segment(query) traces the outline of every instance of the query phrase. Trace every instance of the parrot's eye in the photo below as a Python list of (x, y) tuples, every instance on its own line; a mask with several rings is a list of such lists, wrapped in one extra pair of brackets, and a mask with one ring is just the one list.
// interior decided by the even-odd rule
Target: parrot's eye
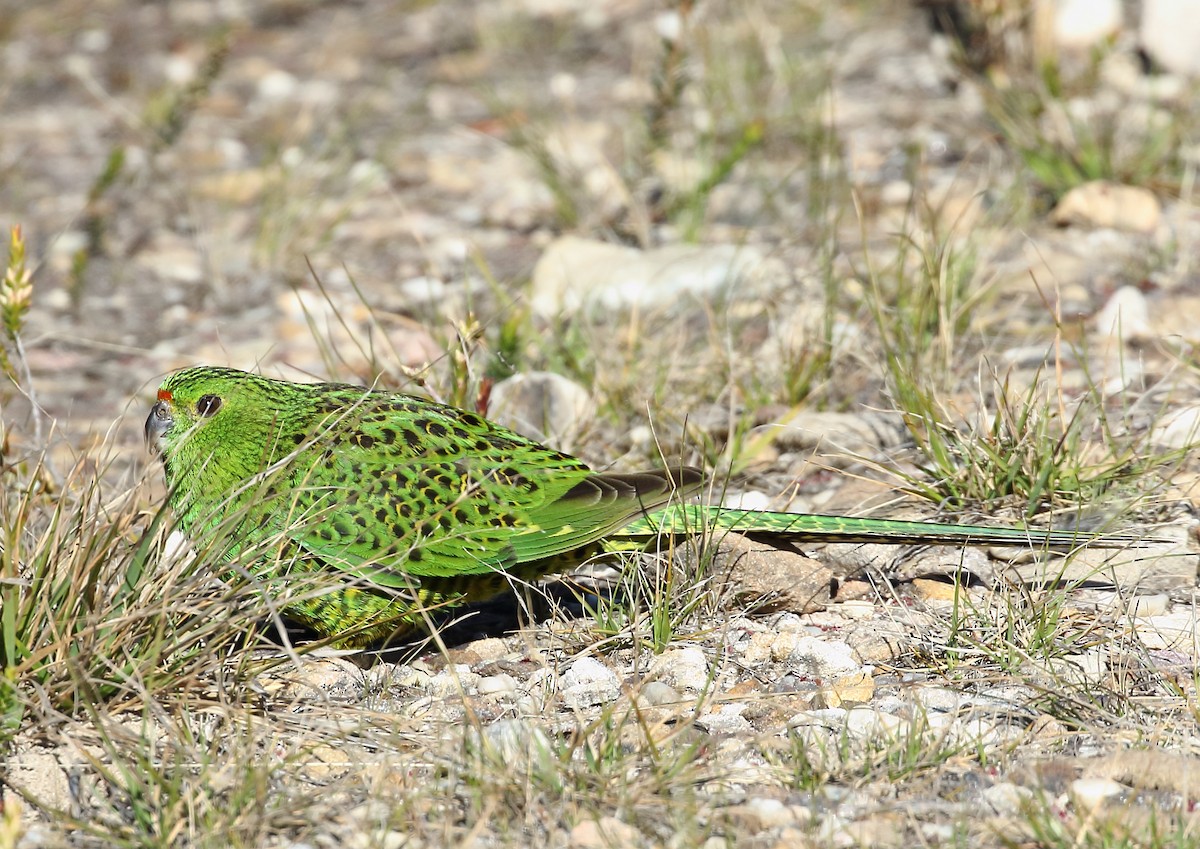
[(222, 400), (218, 395), (208, 394), (201, 397), (198, 401), (196, 405), (197, 414), (202, 417), (210, 417), (216, 413), (220, 408), (222, 404)]

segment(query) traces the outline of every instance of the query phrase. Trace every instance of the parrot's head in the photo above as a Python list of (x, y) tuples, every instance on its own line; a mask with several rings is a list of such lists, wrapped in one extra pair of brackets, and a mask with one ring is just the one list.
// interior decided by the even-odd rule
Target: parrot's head
[(248, 435), (265, 415), (269, 419), (278, 413), (278, 390), (272, 391), (279, 382), (231, 369), (211, 367), (196, 367), (182, 370), (167, 377), (157, 391), (157, 398), (145, 423), (146, 440), (152, 450), (168, 458), (175, 455), (185, 442), (204, 453), (220, 450), (230, 451), (237, 434)]

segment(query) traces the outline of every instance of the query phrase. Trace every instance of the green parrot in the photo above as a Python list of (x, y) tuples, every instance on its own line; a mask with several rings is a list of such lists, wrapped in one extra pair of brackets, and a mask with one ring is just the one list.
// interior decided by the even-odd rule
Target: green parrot
[(473, 413), (417, 397), (342, 384), (298, 384), (219, 367), (193, 367), (171, 374), (161, 385), (145, 426), (147, 442), (163, 461), (169, 501), (183, 533), (193, 540), (214, 539), (225, 560), (260, 575), (325, 577), (324, 589), (288, 599), (283, 613), (347, 649), (374, 645), (421, 627), (429, 610), (492, 597), (511, 585), (569, 569), (602, 552), (649, 544), (661, 533), (678, 535), (722, 531), (752, 533), (791, 542), (873, 542), (899, 544), (1018, 545), (1070, 550), (1086, 542), (1112, 548), (1137, 543), (1134, 536), (1091, 537), (1076, 532), (727, 509), (680, 502), (703, 486), (703, 473), (689, 466), (627, 474), (594, 472), (580, 460), (540, 444)]

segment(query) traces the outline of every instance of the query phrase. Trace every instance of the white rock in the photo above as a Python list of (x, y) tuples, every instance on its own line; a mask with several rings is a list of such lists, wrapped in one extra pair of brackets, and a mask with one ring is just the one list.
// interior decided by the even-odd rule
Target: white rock
[(1168, 612), (1170, 600), (1168, 595), (1164, 593), (1137, 595), (1129, 601), (1126, 609), (1129, 615), (1136, 618), (1145, 618), (1163, 615)]
[(877, 606), (873, 601), (865, 600), (849, 600), (838, 603), (836, 612), (843, 618), (850, 620), (863, 620), (873, 618), (877, 611)]
[(159, 568), (165, 569), (180, 568), (186, 567), (196, 556), (195, 552), (189, 540), (180, 532), (172, 529), (164, 543)]
[(1151, 592), (1194, 586), (1200, 557), (1190, 550), (1190, 529), (1182, 525), (1170, 525), (1154, 529), (1146, 535), (1164, 542), (1144, 543), (1141, 547), (1122, 549), (1084, 549), (1065, 562), (1057, 558), (1014, 564), (1013, 572), (1025, 581), (1047, 580), (1051, 576), (1057, 581), (1096, 580), (1101, 578), (1126, 592), (1137, 590)]
[(620, 693), (620, 681), (614, 672), (595, 658), (584, 657), (575, 661), (562, 675), (563, 697), (567, 704), (578, 707), (592, 706), (609, 702), (617, 698)]
[(863, 457), (875, 456), (880, 449), (893, 448), (901, 445), (907, 436), (901, 416), (883, 413), (846, 413), (799, 410), (784, 419), (756, 427), (749, 432), (748, 437), (769, 439), (779, 450), (821, 454), (823, 458), (843, 457), (844, 461), (857, 462)]
[(822, 708), (799, 713), (791, 717), (787, 724), (789, 728), (818, 727), (836, 731), (844, 726), (849, 710), (842, 708)]
[(495, 384), (491, 389), (489, 417), (518, 432), (563, 451), (571, 451), (574, 441), (591, 417), (595, 406), (590, 393), (584, 387), (556, 373), (536, 371), (515, 374)]
[(514, 693), (517, 689), (517, 681), (512, 675), (502, 673), (498, 675), (484, 677), (479, 680), (477, 688), (480, 695), (504, 695)]
[(1104, 181), (1094, 181), (1074, 187), (1064, 195), (1051, 213), (1051, 219), (1060, 226), (1077, 226), (1107, 228), (1133, 232), (1150, 233), (1156, 229), (1162, 217), (1161, 206), (1156, 196), (1147, 189)]
[(613, 816), (604, 816), (596, 820), (583, 820), (573, 827), (569, 835), (567, 845), (572, 849), (608, 849), (608, 847), (635, 846), (642, 842), (642, 837), (638, 830)]
[(754, 815), (761, 829), (780, 827), (792, 824), (796, 819), (793, 810), (778, 799), (764, 798), (752, 798), (746, 802), (745, 807)]
[[(306, 81), (297, 88), (297, 99), (306, 105), (320, 107), (328, 107), (338, 102), (341, 97), (341, 88), (331, 80), (317, 79)], [(380, 176), (385, 176), (386, 172), (381, 169), (379, 172)]]
[(280, 69), (275, 69), (262, 76), (258, 81), (257, 92), (260, 98), (267, 101), (282, 101), (294, 96), (299, 86), (297, 78), (291, 74)]
[(509, 649), (504, 640), (498, 638), (490, 637), (473, 641), (465, 647), (470, 651), (473, 663), (484, 663), (501, 659), (509, 656)]
[(35, 799), (40, 804), (52, 809), (70, 810), (73, 802), (69, 779), (59, 760), (53, 753), (45, 751), (25, 751), (9, 756), (5, 765), (5, 781)]
[(727, 494), (722, 500), (722, 506), (728, 509), (745, 510), (768, 510), (771, 506), (771, 498), (761, 491), (750, 491)]
[(654, 29), (659, 38), (665, 41), (673, 43), (679, 39), (682, 32), (683, 26), (681, 17), (677, 11), (672, 10), (658, 13), (654, 19)]
[(362, 188), (373, 188), (386, 184), (388, 177), (388, 172), (378, 161), (368, 158), (358, 159), (352, 166), (348, 174), (348, 179), (352, 185)]
[(830, 678), (861, 669), (862, 665), (851, 647), (844, 642), (827, 640), (813, 637), (803, 636), (797, 639), (788, 656), (788, 662), (802, 667), (811, 675), (822, 678)]
[(1103, 778), (1080, 778), (1071, 783), (1069, 793), (1070, 798), (1079, 809), (1090, 812), (1101, 806), (1105, 801), (1121, 796), (1127, 788), (1115, 780)]
[(197, 250), (181, 244), (174, 244), (143, 252), (138, 259), (139, 264), (152, 272), (172, 282), (189, 283), (199, 283), (205, 279), (205, 272), (203, 258)]
[(612, 681), (616, 681), (616, 675), (610, 668), (595, 658), (586, 656), (578, 659), (562, 674), (562, 684), (566, 687), (582, 684)]
[(783, 612), (768, 620), (770, 629), (780, 634), (787, 633), (797, 634), (798, 633), (808, 633), (808, 629), (804, 619), (795, 613), (787, 612)]
[(1197, 639), (1197, 620), (1194, 608), (1189, 608), (1161, 615), (1135, 619), (1134, 626), (1138, 637), (1147, 649), (1169, 649), (1179, 651), (1194, 658), (1200, 656), (1200, 646)]
[(430, 692), (436, 696), (447, 697), (474, 692), (482, 676), (471, 671), (469, 666), (465, 664), (455, 664), (445, 668), (431, 678), (429, 684)]
[(661, 680), (676, 689), (697, 692), (709, 687), (710, 682), (708, 661), (703, 652), (694, 646), (665, 652), (654, 661), (650, 671)]
[(1083, 50), (1094, 47), (1120, 31), (1123, 21), (1123, 12), (1120, 0), (1057, 0), (1055, 5), (1053, 33), (1055, 43), (1060, 47), (1070, 50)]
[(531, 303), (534, 311), (545, 317), (589, 307), (613, 310), (637, 306), (662, 306), (675, 304), (682, 295), (712, 296), (736, 285), (740, 292), (762, 278), (783, 277), (781, 267), (767, 259), (754, 248), (729, 245), (702, 246), (672, 245), (646, 251), (566, 235), (549, 245), (534, 269), (531, 290)]
[(1194, 0), (1144, 0), (1142, 7), (1142, 17), (1140, 31), (1141, 46), (1157, 62), (1172, 72), (1190, 76), (1200, 75), (1200, 17), (1196, 15), (1197, 8)]
[(939, 732), (946, 740), (947, 744), (969, 749), (983, 751), (1019, 741), (1026, 733), (1024, 728), (1010, 723), (983, 716), (970, 716), (948, 726)]
[(946, 687), (929, 686), (917, 688), (913, 692), (913, 697), (924, 711), (935, 711), (945, 713), (950, 713), (958, 710), (963, 704), (965, 697), (961, 691)]
[(1096, 316), (1096, 328), (1098, 332), (1123, 343), (1148, 339), (1152, 336), (1149, 308), (1145, 295), (1133, 286), (1121, 286), (1109, 299)]
[(1028, 788), (1008, 782), (1001, 782), (982, 791), (981, 796), (985, 804), (989, 806), (997, 816), (1014, 816), (1020, 813), (1024, 806), (1035, 797), (1034, 792)]
[(1156, 422), (1150, 433), (1150, 438), (1155, 445), (1166, 448), (1185, 448), (1200, 442), (1200, 406), (1188, 406), (1168, 412)]
[(961, 826), (955, 824), (924, 822), (919, 824), (920, 842), (925, 845), (948, 845), (961, 834)]
[(1110, 655), (1106, 649), (1095, 649), (1090, 651), (1052, 659), (1049, 665), (1056, 675), (1069, 683), (1084, 685), (1098, 685), (1106, 680)]
[(112, 41), (111, 33), (105, 29), (91, 28), (81, 32), (76, 36), (75, 43), (80, 50), (91, 53), (104, 53), (110, 48)]
[(862, 741), (873, 740), (895, 741), (908, 730), (909, 723), (904, 719), (866, 707), (856, 707), (847, 711), (845, 722), (846, 733), (850, 738)]
[(527, 719), (506, 719), (495, 722), (483, 729), (483, 741), (508, 764), (523, 764), (531, 760), (538, 762), (546, 761), (552, 757), (552, 743), (545, 730), (539, 724)]
[(682, 698), (678, 691), (664, 682), (658, 681), (649, 681), (642, 686), (639, 691), (639, 696), (645, 704), (654, 706), (678, 703)]
[(746, 708), (746, 704), (726, 702), (721, 704), (715, 709), (696, 718), (695, 723), (710, 734), (719, 735), (741, 735), (754, 732), (753, 726), (740, 714)]

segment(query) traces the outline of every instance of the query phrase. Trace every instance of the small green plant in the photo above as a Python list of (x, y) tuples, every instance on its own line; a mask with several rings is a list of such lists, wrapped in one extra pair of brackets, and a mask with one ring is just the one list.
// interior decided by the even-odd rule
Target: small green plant
[(894, 389), (903, 394), (906, 389), (904, 375), (921, 375), (926, 384), (942, 383), (952, 376), (953, 367), (962, 354), (963, 335), (971, 327), (971, 319), (989, 295), (986, 285), (982, 285), (976, 272), (975, 250), (969, 242), (964, 243), (959, 235), (940, 226), (936, 211), (926, 205), (920, 192), (912, 192), (905, 220), (924, 236), (899, 235), (896, 250), (885, 267), (876, 268), (869, 252), (865, 254), (867, 288), (865, 294), (868, 309), (883, 348), (886, 370)]
[(1118, 109), (1077, 110), (1043, 75), (1042, 85), (1031, 91), (1026, 89), (989, 90), (986, 102), (990, 116), (1036, 182), (1053, 201), (1063, 196), (1068, 190), (1089, 181), (1107, 180), (1130, 185), (1171, 188), (1178, 186), (1183, 170), (1178, 156), (1184, 136), (1183, 118), (1164, 111), (1148, 112), (1148, 122), (1130, 133), (1128, 119), (1129, 103)]
[[(1039, 380), (1017, 393), (1007, 380), (996, 379), (993, 412), (969, 428), (957, 423), (962, 418), (952, 413), (928, 390), (902, 372), (895, 395), (920, 456), (917, 475), (901, 473), (904, 489), (923, 498), (958, 508), (973, 506), (992, 511), (1003, 506), (1016, 506), (1027, 519), (1045, 511), (1091, 509), (1106, 499), (1154, 486), (1154, 471), (1179, 459), (1179, 452), (1155, 449), (1147, 444), (1147, 434), (1118, 430), (1106, 423), (1106, 411), (1090, 395), (1068, 408), (1062, 399), (1047, 398)], [(1102, 425), (1098, 428), (1092, 423), (1097, 415)]]
[(663, 537), (657, 549), (646, 553), (628, 552), (624, 554), (618, 585), (612, 592), (583, 599), (585, 607), (593, 618), (595, 631), (608, 643), (615, 645), (647, 646), (653, 652), (660, 653), (672, 644), (680, 633), (694, 632), (698, 617), (715, 607), (716, 599), (711, 584), (711, 546), (700, 540), (677, 541)]
[(994, 665), (1008, 674), (1028, 673), (1032, 665), (1039, 669), (1047, 669), (1050, 662), (1066, 656), (1082, 653), (1103, 640), (1085, 629), (1079, 629), (1067, 617), (1067, 607), (1073, 592), (1083, 581), (1047, 580), (1036, 585), (1013, 581), (1007, 582), (995, 593), (983, 598), (956, 583), (955, 596), (942, 656), (952, 667)]
[[(950, 237), (939, 239), (935, 231), (931, 247), (920, 250), (914, 241), (903, 237), (898, 254), (886, 271), (869, 268), (868, 306), (881, 343), (888, 389), (917, 450), (917, 474), (898, 473), (907, 492), (952, 508), (980, 507), (989, 511), (1014, 504), (1026, 518), (1047, 511), (1091, 506), (1124, 489), (1150, 485), (1152, 470), (1179, 459), (1179, 452), (1166, 452), (1149, 445), (1147, 431), (1126, 427), (1114, 417), (1095, 384), (1079, 399), (1068, 399), (1039, 376), (1023, 387), (1015, 387), (1011, 378), (994, 375), (990, 392), (978, 402), (979, 411), (968, 416), (943, 400), (960, 377), (957, 371), (969, 342), (963, 335), (976, 329), (967, 321), (986, 297), (986, 289), (977, 288), (972, 249), (953, 248)], [(1056, 322), (1057, 352), (1066, 331)], [(1074, 358), (1087, 363), (1084, 351)]]

